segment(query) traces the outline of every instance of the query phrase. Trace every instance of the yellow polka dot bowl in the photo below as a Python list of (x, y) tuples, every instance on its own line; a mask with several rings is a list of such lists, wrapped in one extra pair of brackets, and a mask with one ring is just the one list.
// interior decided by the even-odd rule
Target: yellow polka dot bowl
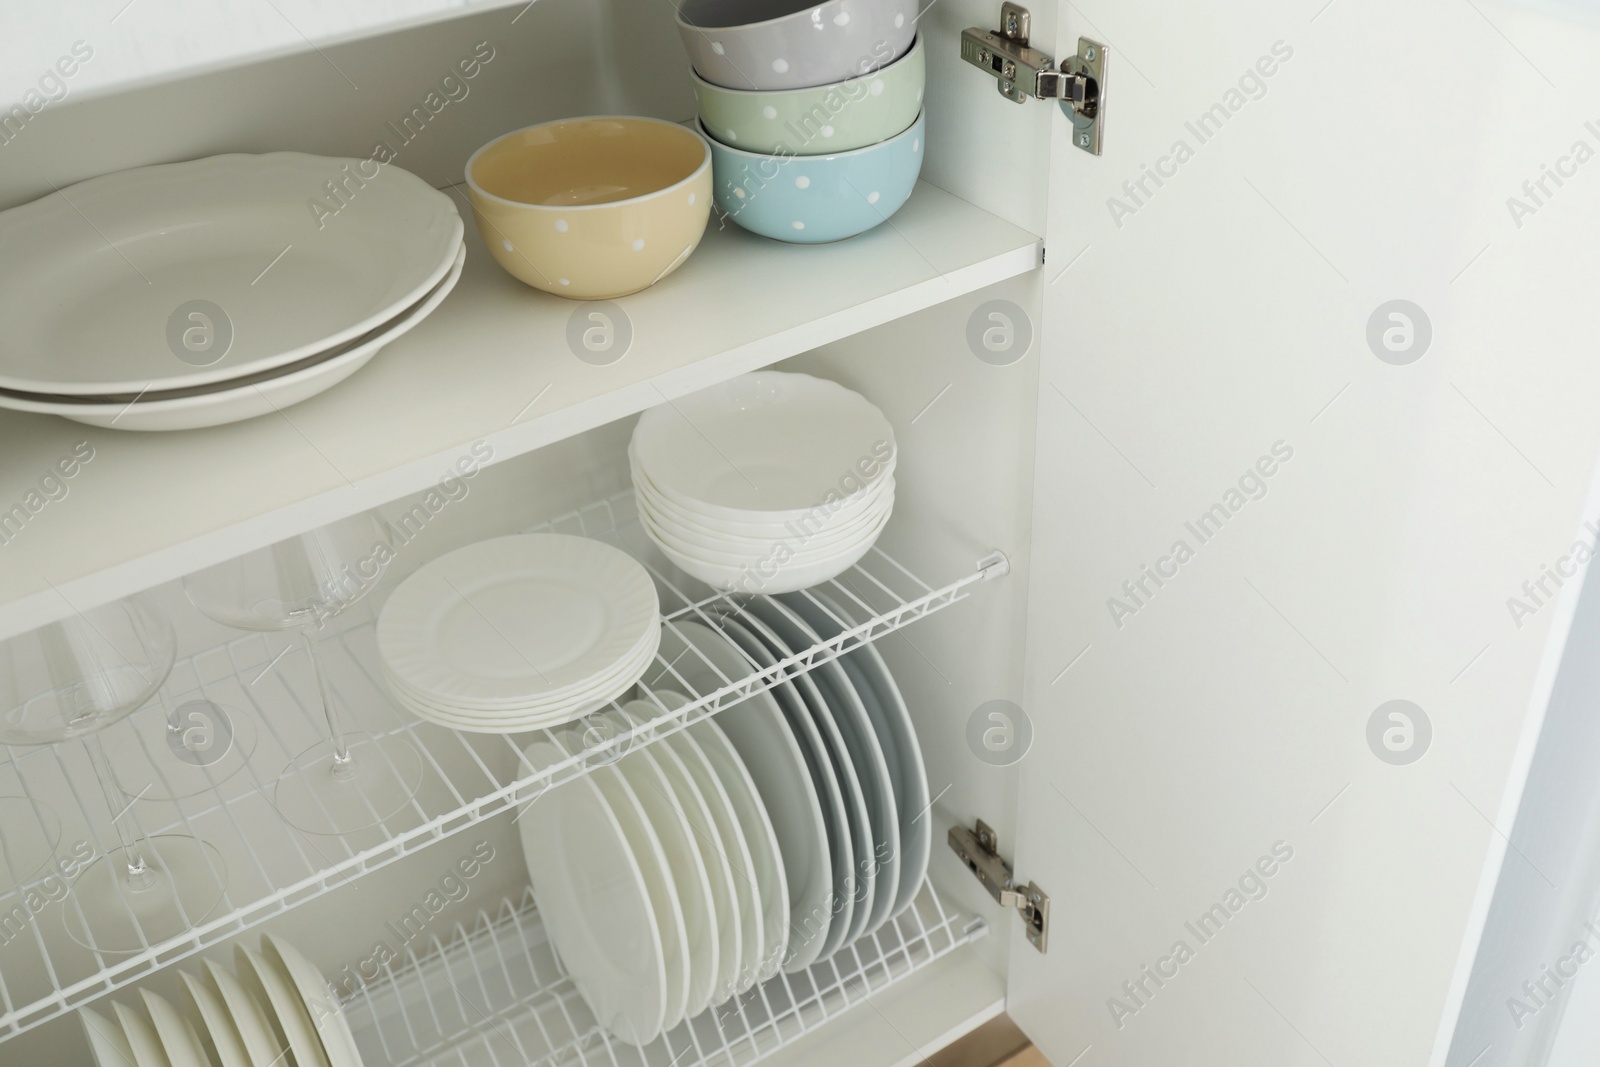
[(465, 165), (468, 195), (480, 234), (492, 255), (507, 272), (530, 286), (556, 295), (583, 300), (611, 299), (643, 290), (671, 273), (686, 261), (704, 234), (713, 200), (712, 155), (707, 141), (694, 129), (645, 117), (587, 117), (558, 120), (510, 132), (478, 149)]

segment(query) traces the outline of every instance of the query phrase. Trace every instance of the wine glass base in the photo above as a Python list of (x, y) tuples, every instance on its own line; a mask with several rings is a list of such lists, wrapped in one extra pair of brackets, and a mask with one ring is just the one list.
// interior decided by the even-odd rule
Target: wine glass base
[(419, 791), (423, 761), (414, 746), (405, 737), (347, 737), (347, 751), (354, 765), (347, 777), (336, 774), (336, 750), (332, 740), (320, 742), (296, 756), (281, 774), (275, 792), (275, 807), (290, 825), (306, 833), (329, 836), (350, 834), (377, 825), (403, 809)]
[(145, 838), (136, 846), (153, 876), (148, 885), (139, 888), (130, 883), (125, 853), (119, 848), (87, 865), (73, 882), (71, 898), (62, 904), (64, 926), (74, 941), (89, 949), (110, 953), (132, 953), (185, 933), (212, 913), (223, 897), (226, 877), (224, 861), (214, 847), (196, 838), (173, 834)]
[(60, 823), (51, 807), (19, 796), (0, 796), (0, 897), (31, 881), (49, 866), (61, 839)]
[(211, 791), (246, 767), (258, 744), (254, 714), (200, 699), (180, 704), (171, 718), (155, 703), (129, 717), (128, 723), (135, 735), (127, 737), (128, 744), (109, 744), (107, 753), (118, 787), (127, 797), (148, 800), (178, 800)]

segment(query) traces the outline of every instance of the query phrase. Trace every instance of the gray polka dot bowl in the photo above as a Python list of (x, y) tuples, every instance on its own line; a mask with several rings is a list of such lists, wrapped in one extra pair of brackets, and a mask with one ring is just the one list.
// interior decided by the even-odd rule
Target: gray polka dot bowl
[(789, 243), (814, 244), (842, 240), (874, 228), (892, 216), (908, 200), (919, 175), (925, 148), (925, 118), (921, 113), (907, 130), (883, 142), (849, 152), (814, 156), (749, 153), (711, 139), (715, 200), (718, 212), (753, 233)]
[(826, 85), (876, 70), (903, 56), (912, 46), (919, 9), (916, 0), (761, 0), (682, 0), (676, 17), (680, 36), (698, 75), (714, 85), (747, 90), (784, 90)]
[(771, 91), (737, 90), (714, 85), (695, 75), (694, 79), (700, 119), (713, 138), (751, 153), (818, 155), (849, 151), (881, 142), (907, 129), (921, 110), (925, 87), (925, 61), (923, 45), (919, 37), (904, 56), (880, 70), (828, 85), (793, 90)]

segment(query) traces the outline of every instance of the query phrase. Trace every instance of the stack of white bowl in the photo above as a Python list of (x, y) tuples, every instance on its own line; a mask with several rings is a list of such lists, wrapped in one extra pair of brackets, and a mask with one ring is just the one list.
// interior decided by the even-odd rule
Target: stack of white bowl
[(753, 593), (791, 592), (834, 578), (859, 561), (871, 548), (893, 510), (896, 452), (892, 428), (880, 410), (861, 396), (833, 382), (805, 375), (767, 371), (746, 375), (643, 413), (630, 444), (630, 466), (642, 525), (655, 544), (679, 569), (719, 590)]

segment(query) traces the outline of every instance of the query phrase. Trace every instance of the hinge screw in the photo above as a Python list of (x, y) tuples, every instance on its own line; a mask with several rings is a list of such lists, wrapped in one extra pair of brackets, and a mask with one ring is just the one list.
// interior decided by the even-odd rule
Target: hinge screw
[(1019, 29), (1018, 17), (1013, 13), (1007, 15), (1005, 25), (1005, 31), (1007, 36), (1015, 36)]
[(1085, 49), (1084, 57), (1087, 62), (1094, 62), (1097, 58), (1097, 49), (1091, 46)]
[(1085, 148), (1090, 147), (1090, 136), (1086, 133), (1079, 135), (1078, 145)]

